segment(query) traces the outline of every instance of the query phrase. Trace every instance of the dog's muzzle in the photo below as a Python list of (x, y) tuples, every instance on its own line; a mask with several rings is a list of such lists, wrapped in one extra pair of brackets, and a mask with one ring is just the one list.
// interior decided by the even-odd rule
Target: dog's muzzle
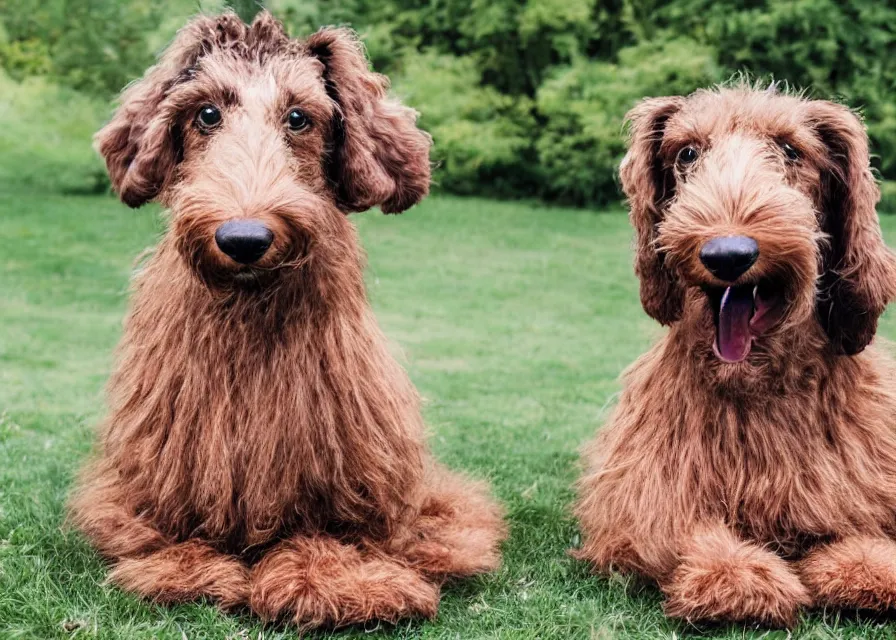
[(758, 259), (760, 254), (758, 243), (752, 238), (744, 236), (726, 236), (711, 239), (705, 243), (700, 252), (700, 260), (710, 273), (719, 280), (732, 284), (732, 286), (710, 288), (707, 292), (715, 317), (716, 335), (713, 347), (717, 356), (724, 362), (735, 363), (743, 361), (750, 353), (754, 340), (767, 331), (782, 318), (783, 308), (781, 296), (769, 282), (745, 282), (738, 285), (734, 284), (751, 269)]
[(223, 223), (217, 230), (215, 234), (215, 240), (220, 250), (236, 262), (245, 265), (253, 264), (262, 258), (272, 244), (274, 236), (270, 229), (260, 222), (249, 220), (234, 220)]

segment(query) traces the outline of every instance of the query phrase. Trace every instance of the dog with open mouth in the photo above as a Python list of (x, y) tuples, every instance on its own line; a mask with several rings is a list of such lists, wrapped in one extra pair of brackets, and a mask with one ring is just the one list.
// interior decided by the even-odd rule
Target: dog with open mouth
[(670, 330), (658, 343), (627, 370), (619, 404), (586, 453), (576, 510), (584, 543), (575, 553), (600, 572), (632, 572), (656, 582), (664, 593), (666, 614), (688, 620), (745, 620), (792, 626), (805, 606), (884, 610), (896, 607), (896, 365), (872, 343), (879, 317), (896, 293), (896, 258), (884, 244), (875, 207), (880, 195), (871, 172), (867, 137), (860, 118), (842, 105), (743, 84), (734, 84), (681, 97), (646, 99), (630, 112), (631, 142), (620, 172), (636, 233), (636, 267), (644, 310)]
[(247, 608), (266, 620), (292, 621), (302, 629), (436, 615), (444, 580), (496, 569), (505, 532), (500, 509), (485, 485), (436, 464), (427, 449), (418, 393), (392, 354), (370, 308), (363, 279), (363, 253), (348, 214), (378, 206), (386, 213), (399, 213), (418, 203), (428, 193), (430, 137), (416, 127), (416, 113), (388, 96), (386, 78), (371, 71), (358, 37), (347, 29), (325, 28), (303, 39), (292, 39), (269, 13), (262, 11), (250, 26), (231, 13), (198, 17), (182, 29), (156, 65), (123, 93), (117, 113), (95, 138), (117, 193), (132, 208), (156, 199), (169, 209), (169, 228), (138, 276), (108, 392), (110, 409), (99, 435), (98, 451), (81, 476), (70, 503), (71, 520), (111, 566), (110, 581), (131, 592), (164, 604), (211, 598), (224, 608)]

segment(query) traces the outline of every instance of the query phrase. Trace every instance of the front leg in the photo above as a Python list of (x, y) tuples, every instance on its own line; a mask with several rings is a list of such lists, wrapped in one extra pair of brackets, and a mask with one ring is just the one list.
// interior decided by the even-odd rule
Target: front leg
[(845, 538), (834, 543), (817, 548), (798, 564), (803, 581), (813, 595), (818, 606), (881, 611), (896, 608), (896, 542), (884, 537), (865, 536)]
[(252, 570), (250, 608), (264, 620), (289, 619), (303, 630), (324, 626), (337, 627), (374, 620), (393, 622), (409, 617), (434, 618), (438, 607), (440, 586), (403, 562), (341, 542), (329, 536), (320, 535), (311, 537), (298, 536), (281, 543), (269, 551)]
[(789, 563), (775, 554), (753, 543), (741, 541), (728, 529), (721, 524), (702, 529), (684, 545), (678, 567), (660, 585), (666, 597), (665, 610), (667, 615), (692, 621), (703, 620), (728, 621), (753, 621), (776, 626), (790, 627), (795, 623), (800, 608), (812, 604), (809, 593)]
[(249, 592), (249, 570), (242, 562), (233, 557), (220, 553), (200, 540), (189, 540), (185, 542), (172, 544), (144, 556), (122, 559), (114, 565), (107, 579), (124, 589), (156, 602), (169, 604), (209, 598), (226, 610), (246, 604)]
[(126, 590), (157, 602), (171, 603), (210, 598), (226, 609), (244, 605), (248, 597), (248, 568), (235, 558), (217, 551), (207, 544), (196, 539), (179, 542), (171, 540), (130, 507), (115, 475), (95, 476), (73, 496), (70, 505), (70, 519), (96, 548), (112, 565), (108, 580)]

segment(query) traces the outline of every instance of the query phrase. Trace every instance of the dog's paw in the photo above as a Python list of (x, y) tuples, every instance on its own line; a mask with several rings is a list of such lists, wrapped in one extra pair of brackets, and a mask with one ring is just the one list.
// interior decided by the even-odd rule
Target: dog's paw
[(824, 606), (881, 611), (896, 608), (896, 542), (888, 539), (863, 537), (846, 539), (817, 549), (800, 562), (799, 568), (803, 581), (813, 595), (818, 606)]
[(108, 581), (148, 599), (162, 603), (186, 602), (206, 598), (212, 599), (225, 610), (244, 605), (247, 601), (249, 593), (249, 571), (242, 563), (231, 557), (219, 553), (203, 543), (190, 541), (169, 546), (141, 557), (124, 559), (115, 564), (108, 577)]
[(695, 538), (695, 543), (671, 577), (662, 586), (667, 599), (665, 605), (667, 615), (692, 621), (704, 620), (719, 621), (752, 621), (773, 626), (790, 627), (795, 624), (800, 608), (811, 604), (809, 593), (786, 561), (772, 553), (753, 544), (738, 541), (728, 532), (714, 533)]
[(392, 622), (411, 617), (433, 618), (437, 612), (440, 594), (440, 585), (426, 579), (422, 574), (404, 565), (387, 559), (363, 557), (355, 550), (331, 542), (316, 548), (309, 546), (285, 546), (268, 554), (253, 570), (249, 604), (251, 609), (265, 620), (289, 619), (302, 629), (326, 626), (337, 627), (374, 620)]

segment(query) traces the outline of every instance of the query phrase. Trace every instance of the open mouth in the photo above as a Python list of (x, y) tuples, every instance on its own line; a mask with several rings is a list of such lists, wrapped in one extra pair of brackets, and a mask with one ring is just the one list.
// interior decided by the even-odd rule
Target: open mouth
[(770, 282), (762, 282), (724, 288), (718, 287), (711, 287), (704, 289), (714, 313), (716, 333), (713, 347), (716, 354), (722, 361), (729, 363), (741, 362), (750, 354), (754, 341), (774, 326), (784, 314), (783, 294)]

